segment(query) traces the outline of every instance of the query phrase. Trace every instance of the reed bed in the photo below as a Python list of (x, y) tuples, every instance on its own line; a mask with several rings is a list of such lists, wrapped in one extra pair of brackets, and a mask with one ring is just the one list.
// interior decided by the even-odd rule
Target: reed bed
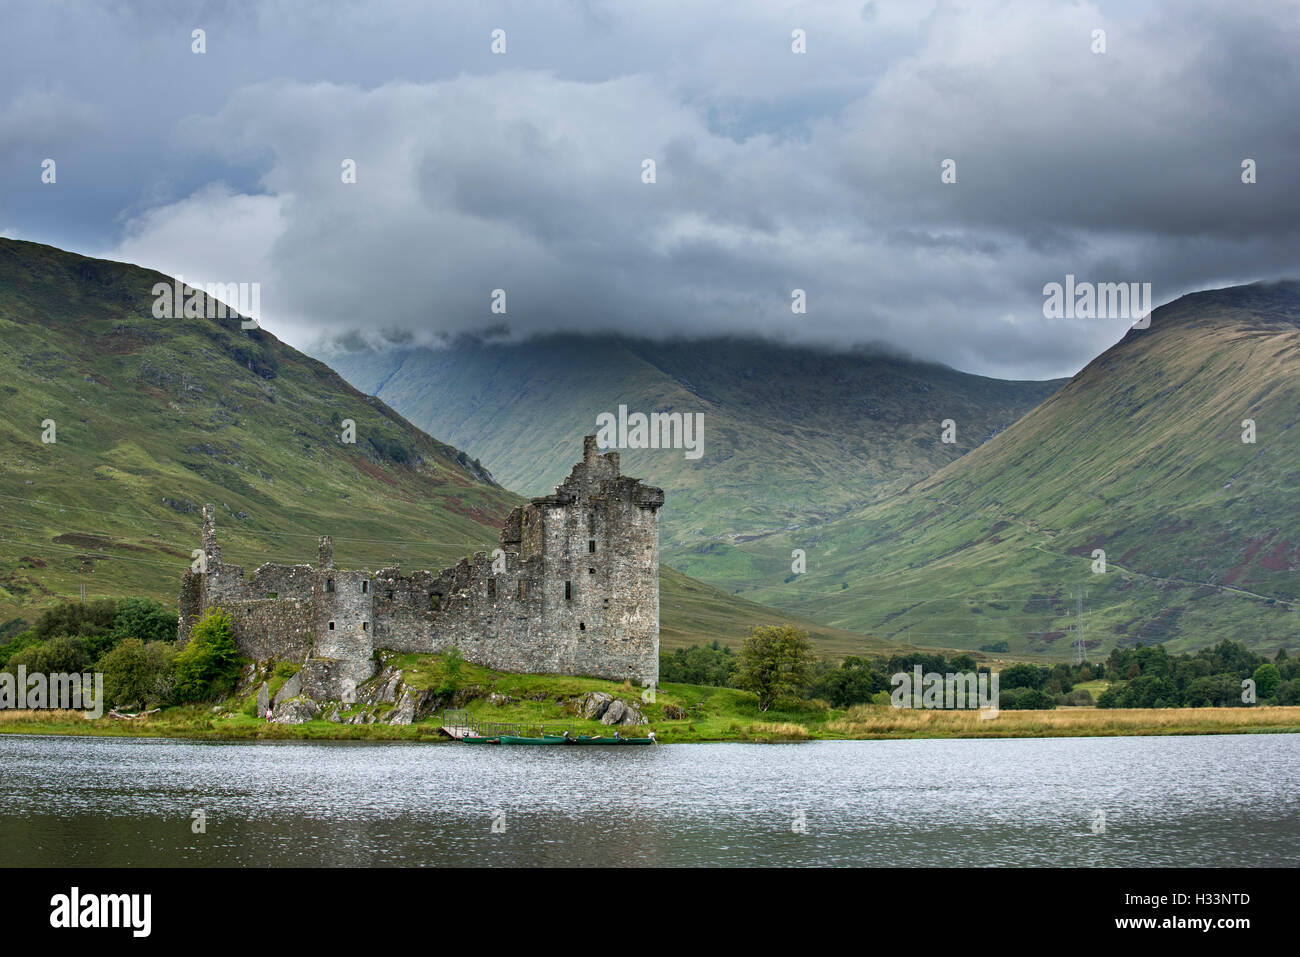
[(787, 722), (773, 722), (771, 723), (757, 723), (749, 725), (747, 732), (750, 736), (760, 738), (768, 738), (785, 741), (806, 740), (810, 738), (810, 733), (803, 725)]
[(35, 724), (64, 723), (69, 722), (74, 718), (84, 721), (83, 712), (72, 710), (60, 710), (0, 709), (0, 723), (9, 724)]
[(1211, 734), (1258, 731), (1281, 731), (1300, 732), (1300, 707), (1193, 708), (1179, 709), (1104, 709), (1080, 708), (1049, 711), (999, 711), (995, 717), (984, 718), (976, 711), (897, 709), (886, 706), (855, 706), (844, 717), (827, 722), (826, 730), (834, 735), (854, 738), (907, 736), (974, 737), (1094, 736), (1172, 734)]

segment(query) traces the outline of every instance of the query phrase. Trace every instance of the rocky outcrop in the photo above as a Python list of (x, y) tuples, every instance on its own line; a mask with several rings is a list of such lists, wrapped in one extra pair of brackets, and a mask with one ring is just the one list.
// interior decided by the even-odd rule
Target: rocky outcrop
[[(374, 676), (353, 689), (349, 684), (349, 695), (341, 697), (327, 693), (341, 684), (333, 669), (334, 659), (308, 658), (297, 673), (287, 679), (274, 696), (270, 696), (269, 681), (278, 663), (273, 658), (257, 662), (244, 677), (248, 694), (257, 688), (256, 708), (260, 718), (270, 706), (274, 723), (299, 724), (312, 720), (361, 725), (375, 724), (412, 725), (448, 709), (464, 708), (473, 700), (484, 699), (495, 708), (516, 704), (516, 697), (470, 685), (451, 691), (426, 690), (407, 684), (403, 672), (389, 655), (389, 663), (380, 660)], [(540, 702), (554, 700), (570, 714), (610, 726), (629, 726), (649, 724), (637, 700), (625, 701), (605, 691), (591, 691), (576, 697), (538, 692), (525, 696), (521, 700)]]
[(601, 719), (614, 700), (613, 696), (604, 692), (588, 692), (577, 700), (575, 709), (577, 714), (586, 720), (597, 720)]
[(620, 725), (628, 711), (627, 705), (620, 700), (614, 700), (608, 705), (600, 719), (602, 724), (609, 725)]
[(444, 707), (444, 698), (433, 691), (421, 691), (409, 687), (404, 688), (396, 706), (386, 717), (387, 723), (394, 725), (408, 725), (419, 721)]
[(393, 666), (387, 666), (382, 669), (377, 676), (357, 691), (357, 703), (363, 705), (393, 704), (397, 702), (402, 689), (405, 687), (401, 670)]
[(302, 676), (300, 670), (287, 680), (274, 697), (274, 705), (278, 708), (281, 703), (290, 699), (295, 698), (302, 694)]
[(626, 703), (616, 699), (607, 708), (601, 718), (601, 723), (610, 726), (619, 725), (624, 726), (645, 724), (649, 722), (641, 713), (638, 705)]
[[(355, 701), (363, 709), (343, 721), (353, 724), (369, 724), (378, 721), (394, 725), (408, 725), (422, 720), (434, 713), (452, 707), (460, 707), (464, 702), (478, 696), (477, 689), (466, 699), (461, 691), (448, 696), (433, 691), (419, 689), (406, 685), (401, 669), (391, 665), (383, 667), (373, 679), (357, 690)], [(386, 706), (393, 705), (390, 710)]]
[(275, 707), (272, 719), (274, 723), (283, 724), (301, 724), (314, 719), (320, 714), (320, 706), (311, 699), (303, 697), (295, 697), (279, 702)]
[(606, 692), (592, 691), (566, 703), (566, 709), (572, 713), (587, 720), (599, 720), (607, 726), (621, 726), (645, 724), (649, 721), (643, 716), (637, 703), (629, 703), (621, 700)]

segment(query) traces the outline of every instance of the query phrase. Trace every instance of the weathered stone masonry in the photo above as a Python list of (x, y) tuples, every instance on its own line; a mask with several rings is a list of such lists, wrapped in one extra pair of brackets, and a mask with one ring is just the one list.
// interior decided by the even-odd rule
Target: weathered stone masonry
[(555, 492), (513, 509), (501, 529), (500, 548), (491, 555), (481, 552), (437, 574), (422, 570), (403, 576), (395, 565), (376, 572), (335, 568), (330, 538), (321, 538), (316, 566), (264, 564), (247, 577), (242, 567), (222, 563), (211, 505), (204, 508), (202, 545), (206, 571), (185, 573), (180, 596), (179, 643), (187, 643), (192, 625), (212, 607), (228, 613), (241, 653), (256, 660), (273, 659), (303, 661), (303, 694), (316, 699), (352, 700), (356, 687), (374, 674), (374, 649), (430, 653), (457, 647), (467, 660), (506, 671), (569, 674), (657, 683), (659, 643), (658, 510), (665, 500), (662, 490), (619, 474), (619, 453), (598, 453), (594, 435), (584, 438), (584, 458)]

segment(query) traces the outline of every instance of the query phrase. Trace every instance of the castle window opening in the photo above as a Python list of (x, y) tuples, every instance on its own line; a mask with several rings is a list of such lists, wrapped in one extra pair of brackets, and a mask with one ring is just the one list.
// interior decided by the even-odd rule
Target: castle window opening
[(589, 574), (595, 576), (596, 572), (595, 568), (593, 568), (589, 567)]
[(362, 630), (364, 631), (368, 631), (368, 627), (369, 623), (363, 620), (362, 625)]
[(335, 630), (335, 621), (332, 620), (328, 622), (328, 630), (333, 631)]
[(496, 599), (496, 583), (494, 579), (489, 579), (486, 584), (487, 597), (490, 599)]
[(590, 539), (588, 544), (589, 548), (589, 553), (595, 553), (596, 549), (596, 542), (594, 539)]
[(566, 580), (565, 585), (564, 596), (565, 600), (572, 600), (572, 588), (571, 581)]
[(331, 593), (335, 591), (335, 584), (333, 579), (327, 579), (326, 582), (325, 591)]
[(362, 586), (361, 590), (363, 594), (368, 593), (368, 580), (363, 579), (361, 583)]
[(585, 623), (580, 621), (580, 631), (585, 631)]

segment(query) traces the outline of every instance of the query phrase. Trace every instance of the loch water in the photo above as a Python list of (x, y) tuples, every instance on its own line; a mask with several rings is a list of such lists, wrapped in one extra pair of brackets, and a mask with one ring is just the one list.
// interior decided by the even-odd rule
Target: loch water
[(663, 745), (633, 748), (475, 747), (456, 744), (316, 743), (222, 743), (154, 739), (0, 736), (0, 866), (641, 866), (1295, 866), (1300, 863), (1300, 734), (1257, 735)]

